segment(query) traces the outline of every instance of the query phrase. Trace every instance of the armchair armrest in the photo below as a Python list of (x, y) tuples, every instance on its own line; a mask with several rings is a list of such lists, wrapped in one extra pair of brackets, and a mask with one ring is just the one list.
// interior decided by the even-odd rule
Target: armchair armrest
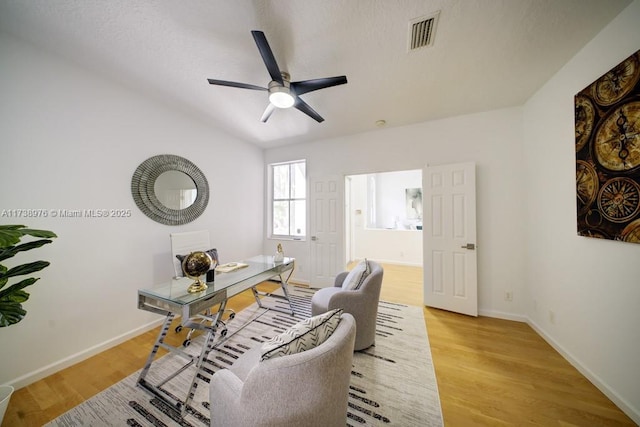
[(328, 303), (328, 309), (331, 310), (337, 308), (349, 308), (348, 312), (359, 312), (369, 306), (371, 302), (371, 298), (356, 290), (343, 290), (333, 293), (330, 297)]
[(234, 411), (239, 410), (240, 400), (243, 384), (243, 383), (234, 373), (227, 369), (222, 369), (215, 374), (212, 378), (210, 386), (210, 403), (212, 410), (215, 408), (219, 411), (228, 411), (231, 415)]
[(348, 271), (344, 271), (340, 273), (335, 277), (334, 287), (342, 287), (344, 281), (349, 272)]

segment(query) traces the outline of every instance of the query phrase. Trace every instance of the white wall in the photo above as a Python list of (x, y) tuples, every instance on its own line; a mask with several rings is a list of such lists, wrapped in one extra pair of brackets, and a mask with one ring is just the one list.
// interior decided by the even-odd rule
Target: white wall
[[(577, 236), (575, 182), (574, 95), (638, 49), (640, 44), (640, 1), (636, 0), (554, 76), (524, 107), (525, 162), (527, 203), (526, 230), (528, 269), (526, 277), (528, 295), (526, 309), (532, 325), (636, 421), (640, 422), (640, 245)], [(550, 310), (555, 314), (555, 323), (550, 321)]]
[(355, 237), (354, 241), (355, 249), (355, 253), (354, 260), (372, 259), (382, 263), (388, 263), (402, 265), (419, 266), (423, 266), (423, 237), (421, 231), (411, 230), (392, 230), (359, 228), (355, 230)]
[[(0, 384), (8, 382), (21, 386), (118, 340), (126, 337), (161, 317), (137, 309), (137, 290), (167, 281), (173, 273), (169, 239), (169, 232), (210, 229), (212, 244), (218, 248), (223, 262), (261, 252), (263, 233), (263, 158), (262, 151), (135, 93), (0, 33), (0, 142), (0, 209), (131, 209), (131, 218), (22, 218), (0, 217), (1, 224), (17, 223), (55, 231), (59, 236), (52, 244), (9, 260), (22, 263), (38, 259), (50, 260), (51, 266), (39, 273), (40, 281), (28, 289), (32, 298), (24, 305), (29, 315), (17, 325), (0, 329)], [(156, 154), (174, 154), (188, 158), (202, 170), (210, 183), (211, 197), (206, 212), (193, 223), (175, 227), (159, 224), (146, 217), (135, 205), (130, 190), (132, 174), (141, 162)]]
[[(522, 120), (520, 107), (439, 120), (410, 126), (376, 130), (371, 132), (303, 144), (270, 149), (265, 152), (265, 164), (306, 157), (308, 174), (311, 178), (332, 175), (342, 176), (400, 170), (422, 169), (428, 162), (434, 165), (470, 161), (477, 161), (477, 203), (479, 307), (480, 313), (523, 320), (524, 308), (524, 250), (517, 250), (524, 247), (524, 178), (522, 172)], [(309, 282), (309, 241), (284, 243), (285, 252), (297, 258), (295, 278), (302, 282)], [(265, 253), (272, 253), (275, 247), (275, 241), (265, 240)], [(513, 291), (513, 301), (507, 303), (504, 299), (505, 290)]]

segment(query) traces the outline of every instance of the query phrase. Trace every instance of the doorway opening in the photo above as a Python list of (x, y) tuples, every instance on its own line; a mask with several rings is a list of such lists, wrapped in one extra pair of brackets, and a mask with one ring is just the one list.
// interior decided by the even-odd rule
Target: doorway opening
[(383, 263), (406, 265), (422, 267), (423, 263), (422, 208), (422, 170), (409, 170), (345, 176), (345, 264), (366, 258), (374, 259)]

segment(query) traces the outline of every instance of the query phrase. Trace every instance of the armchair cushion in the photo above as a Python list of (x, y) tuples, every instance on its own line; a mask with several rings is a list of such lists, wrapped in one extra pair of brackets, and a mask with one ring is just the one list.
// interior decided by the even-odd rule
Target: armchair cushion
[(311, 349), (321, 344), (328, 339), (338, 326), (343, 310), (341, 309), (334, 309), (323, 314), (306, 319), (296, 324), (281, 334), (274, 337), (263, 343), (261, 361), (276, 357), (298, 353)]
[(366, 259), (357, 265), (348, 273), (346, 277), (342, 283), (342, 290), (356, 290), (360, 288), (364, 282), (366, 278), (371, 272), (371, 267), (368, 261)]

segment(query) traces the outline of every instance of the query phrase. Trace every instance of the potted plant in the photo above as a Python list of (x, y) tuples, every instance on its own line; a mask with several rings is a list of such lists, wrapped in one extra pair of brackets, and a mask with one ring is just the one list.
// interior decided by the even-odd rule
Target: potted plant
[[(27, 275), (41, 270), (47, 267), (50, 263), (46, 261), (36, 261), (8, 268), (0, 263), (0, 327), (6, 327), (20, 322), (28, 312), (21, 305), (29, 299), (29, 294), (23, 289), (34, 284), (39, 278), (30, 277), (19, 281), (7, 287), (10, 278)], [(55, 233), (45, 230), (29, 229), (22, 225), (0, 225), (0, 262), (10, 258), (21, 252), (32, 250), (52, 242), (51, 238), (57, 237)], [(13, 386), (0, 386), (0, 425), (13, 390)], [(19, 244), (24, 236), (31, 236), (38, 239)]]

